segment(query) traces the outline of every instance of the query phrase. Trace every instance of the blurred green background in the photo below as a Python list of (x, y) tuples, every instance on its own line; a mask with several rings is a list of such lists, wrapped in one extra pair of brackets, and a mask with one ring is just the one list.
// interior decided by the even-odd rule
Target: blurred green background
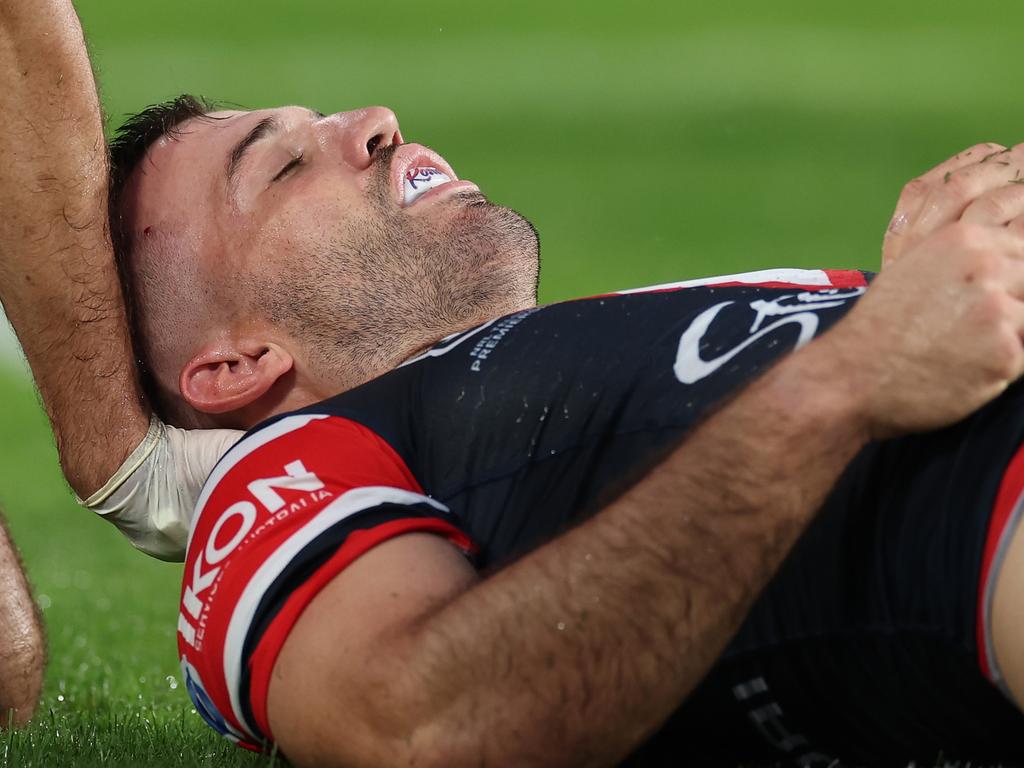
[[(1006, 1), (821, 3), (812, 0), (624, 3), (485, 2), (351, 3), (322, 0), (178, 0), (80, 0), (77, 4), (87, 31), (111, 127), (135, 110), (186, 90), (250, 107), (297, 103), (329, 112), (377, 103), (395, 108), (407, 139), (430, 144), (495, 200), (519, 209), (536, 224), (542, 235), (542, 299), (546, 301), (689, 277), (774, 266), (874, 267), (883, 232), (902, 183), (966, 146), (984, 140), (1013, 143), (1024, 137), (1024, 103), (1017, 93), (1024, 6)], [(59, 474), (49, 431), (22, 368), (0, 360), (0, 501), (21, 548), (49, 629), (51, 658), (46, 695), (36, 727), (5, 739), (0, 765), (215, 765), (259, 763), (206, 733), (180, 686), (174, 641), (179, 567), (148, 560), (123, 543), (112, 528), (76, 507)]]

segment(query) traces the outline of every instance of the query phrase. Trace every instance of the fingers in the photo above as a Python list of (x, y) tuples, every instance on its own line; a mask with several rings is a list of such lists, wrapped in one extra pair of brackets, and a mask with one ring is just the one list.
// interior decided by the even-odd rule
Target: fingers
[(1005, 378), (1010, 382), (1020, 379), (1024, 373), (1024, 303), (1019, 300), (1013, 302), (1009, 310), (1011, 327), (1013, 328), (1012, 338), (1007, 340), (1006, 357), (1004, 362), (1006, 363)]
[[(883, 266), (897, 259), (908, 248), (942, 227), (957, 220), (969, 203), (981, 194), (1013, 177), (1013, 170), (1008, 176), (1005, 172), (1011, 162), (1005, 157), (1016, 152), (994, 143), (985, 143), (970, 147), (907, 184), (902, 191), (883, 243)], [(1019, 153), (1018, 167), (1024, 163), (1024, 149)]]
[[(1002, 185), (983, 194), (968, 204), (960, 217), (962, 221), (989, 226), (1008, 226), (1024, 215), (1024, 178), (1006, 180)], [(1018, 226), (1024, 227), (1024, 222)]]
[(1015, 231), (1012, 227), (989, 231), (989, 236), (984, 238), (982, 249), (979, 253), (981, 259), (975, 259), (975, 266), (970, 272), (974, 278), (994, 286), (1014, 299), (1021, 313), (1022, 329), (1024, 329), (1024, 304), (1019, 302), (1024, 302), (1024, 222), (1020, 222), (1020, 231)]
[(1008, 383), (1019, 379), (1024, 373), (1024, 245), (1024, 240), (1004, 230), (1002, 231), (1014, 241), (1007, 244), (1006, 252), (1011, 257), (1003, 261), (1001, 278), (997, 282), (1004, 299), (997, 305), (1004, 320), (1005, 333), (993, 340), (995, 344), (990, 359), (1002, 368), (999, 372)]
[(1014, 302), (1012, 310), (1012, 320), (1019, 338), (1024, 342), (1024, 303), (1018, 296), (1018, 300)]
[(1010, 232), (1014, 233), (1021, 241), (1024, 241), (1024, 216), (1021, 216), (1008, 223), (1007, 226)]
[(899, 235), (910, 219), (917, 216), (929, 192), (939, 183), (945, 183), (953, 173), (963, 168), (977, 164), (982, 159), (989, 156), (993, 153), (1005, 150), (1004, 146), (994, 143), (982, 143), (968, 148), (908, 183), (901, 192), (889, 230), (889, 234)]
[(1006, 186), (1010, 182), (1021, 178), (1021, 169), (1024, 164), (1024, 144), (1012, 149), (1006, 149), (984, 156), (979, 162), (950, 172), (939, 182), (934, 183), (924, 200), (915, 225), (922, 233), (928, 233), (959, 219), (970, 204), (982, 196)]
[(1014, 267), (1008, 270), (1006, 275), (1002, 284), (1004, 289), (1009, 296), (1013, 298), (1020, 314), (1021, 324), (1019, 327), (1024, 334), (1024, 299), (1024, 265), (1018, 260)]
[(947, 175), (966, 167), (984, 162), (998, 154), (1007, 150), (1006, 146), (991, 142), (986, 142), (971, 146), (922, 175), (919, 180), (927, 184), (944, 181)]

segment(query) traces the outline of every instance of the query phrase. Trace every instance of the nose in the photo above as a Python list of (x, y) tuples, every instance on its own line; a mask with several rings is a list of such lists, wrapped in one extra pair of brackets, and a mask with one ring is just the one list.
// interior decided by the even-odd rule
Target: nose
[(347, 164), (357, 170), (362, 170), (368, 167), (373, 161), (375, 154), (386, 146), (403, 144), (397, 118), (393, 111), (385, 107), (376, 106), (333, 115), (330, 119), (336, 120), (340, 127), (342, 157)]

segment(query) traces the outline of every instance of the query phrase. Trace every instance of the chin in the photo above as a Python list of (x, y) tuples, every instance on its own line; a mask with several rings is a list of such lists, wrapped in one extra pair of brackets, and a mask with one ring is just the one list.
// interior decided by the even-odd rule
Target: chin
[(481, 192), (469, 191), (461, 195), (462, 211), (452, 225), (451, 237), (455, 242), (463, 244), (468, 262), (481, 272), (481, 279), (488, 282), (505, 283), (505, 289), (502, 293), (516, 309), (536, 305), (540, 262), (540, 241), (538, 231), (527, 218), (513, 209), (491, 203)]

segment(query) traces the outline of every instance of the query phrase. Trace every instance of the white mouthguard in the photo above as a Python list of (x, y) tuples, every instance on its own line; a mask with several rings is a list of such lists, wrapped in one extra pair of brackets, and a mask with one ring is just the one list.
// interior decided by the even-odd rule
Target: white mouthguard
[(424, 193), (451, 180), (446, 174), (433, 167), (415, 167), (409, 169), (406, 173), (403, 181), (404, 205), (408, 206)]

